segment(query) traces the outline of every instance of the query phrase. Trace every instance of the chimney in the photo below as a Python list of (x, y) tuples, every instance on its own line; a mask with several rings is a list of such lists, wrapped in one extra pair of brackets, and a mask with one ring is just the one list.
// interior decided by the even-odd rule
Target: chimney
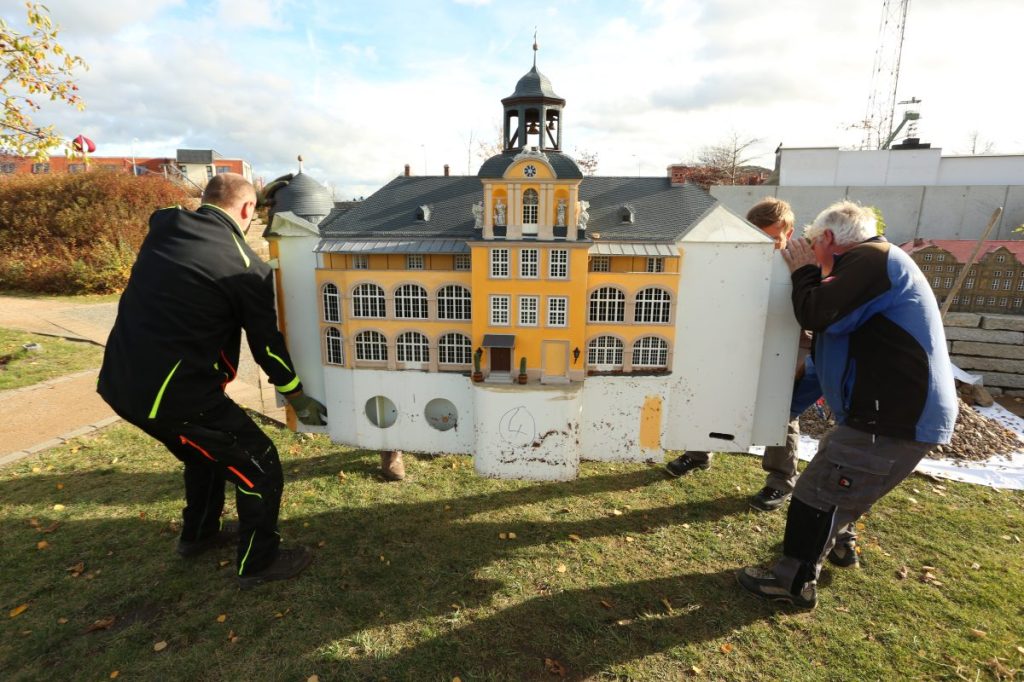
[(444, 164), (444, 176), (447, 177), (450, 175), (449, 164)]
[(916, 247), (921, 247), (925, 245), (925, 240), (922, 238), (917, 237), (919, 238), (914, 238), (913, 242), (913, 246)]
[(404, 176), (409, 177), (411, 174), (410, 164), (405, 164), (404, 169)]

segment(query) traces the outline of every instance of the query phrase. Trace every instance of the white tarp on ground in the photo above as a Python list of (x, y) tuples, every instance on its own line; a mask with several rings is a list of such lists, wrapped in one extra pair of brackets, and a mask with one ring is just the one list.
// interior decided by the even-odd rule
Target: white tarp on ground
[[(987, 408), (977, 407), (973, 408), (982, 415), (998, 422), (1016, 434), (1021, 441), (1021, 449), (1007, 456), (996, 456), (984, 461), (970, 461), (950, 459), (934, 459), (926, 458), (916, 467), (916, 472), (934, 477), (988, 486), (1001, 489), (1024, 490), (1024, 420), (997, 404)], [(817, 451), (818, 440), (802, 434), (800, 445), (800, 460), (809, 461)], [(762, 455), (765, 448), (758, 446), (749, 449), (752, 454)]]

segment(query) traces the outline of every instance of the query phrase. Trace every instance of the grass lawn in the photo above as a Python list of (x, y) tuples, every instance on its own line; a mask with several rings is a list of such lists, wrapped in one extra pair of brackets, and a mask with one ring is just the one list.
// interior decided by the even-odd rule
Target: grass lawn
[(757, 458), (722, 454), (708, 471), (668, 481), (658, 467), (585, 463), (580, 480), (568, 483), (531, 483), (477, 478), (467, 456), (407, 458), (408, 480), (390, 485), (376, 479), (377, 454), (267, 427), (282, 453), (287, 478), (281, 528), (286, 541), (316, 546), (316, 561), (301, 578), (240, 593), (232, 579), (231, 548), (185, 562), (173, 552), (183, 492), (178, 462), (130, 426), (118, 426), (0, 470), (0, 575), (0, 667), (6, 680), (122, 679), (171, 680), (441, 680), (729, 680), (1010, 679), (1024, 662), (1024, 495), (911, 477), (863, 519), (864, 569), (824, 569), (819, 607), (811, 613), (775, 608), (743, 593), (733, 581), (736, 568), (772, 558), (781, 539), (785, 514), (759, 514), (746, 505), (764, 480)]
[[(99, 367), (102, 361), (103, 349), (91, 343), (74, 341), (65, 339), (0, 328), (0, 391), (26, 386), (81, 370)], [(37, 352), (26, 351), (22, 345), (35, 342), (43, 348)]]

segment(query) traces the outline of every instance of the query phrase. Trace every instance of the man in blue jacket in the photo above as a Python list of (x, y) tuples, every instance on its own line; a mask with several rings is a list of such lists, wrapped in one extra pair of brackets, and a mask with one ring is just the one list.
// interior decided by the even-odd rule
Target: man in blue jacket
[(227, 173), (213, 177), (204, 192), (202, 206), (194, 212), (175, 207), (156, 211), (119, 305), (117, 318), (108, 340), (97, 391), (119, 415), (162, 443), (183, 463), (186, 501), (177, 553), (189, 558), (233, 538), (221, 526), (225, 481), (235, 485), (238, 516), (238, 583), (244, 588), (297, 575), (310, 563), (312, 556), (306, 548), (280, 549), (277, 521), (284, 480), (276, 446), (224, 392), (237, 368), (243, 328), (253, 355), (304, 424), (324, 425), (327, 411), (318, 401), (305, 395), (277, 325), (272, 272), (246, 244), (244, 234), (255, 213), (256, 195), (253, 186), (240, 175)]
[[(820, 440), (818, 452), (799, 478), (788, 511), (782, 557), (768, 570), (750, 566), (736, 573), (740, 586), (761, 597), (812, 609), (817, 603), (817, 578), (824, 558), (840, 566), (856, 565), (855, 521), (912, 472), (929, 449), (950, 442), (959, 408), (939, 310), (929, 284), (912, 260), (901, 250), (876, 235), (876, 218), (871, 210), (844, 200), (825, 209), (805, 231), (803, 240), (793, 240), (783, 253), (792, 275), (794, 313), (802, 328), (816, 331), (814, 359), (820, 385), (838, 424)], [(818, 266), (834, 258), (834, 267), (824, 279)]]

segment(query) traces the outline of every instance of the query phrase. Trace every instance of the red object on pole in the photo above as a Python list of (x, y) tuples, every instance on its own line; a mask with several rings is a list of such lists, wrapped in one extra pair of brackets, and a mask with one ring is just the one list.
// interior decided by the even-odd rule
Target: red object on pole
[(96, 145), (92, 140), (82, 135), (80, 135), (73, 139), (73, 147), (76, 151), (84, 153), (91, 153), (96, 151)]

